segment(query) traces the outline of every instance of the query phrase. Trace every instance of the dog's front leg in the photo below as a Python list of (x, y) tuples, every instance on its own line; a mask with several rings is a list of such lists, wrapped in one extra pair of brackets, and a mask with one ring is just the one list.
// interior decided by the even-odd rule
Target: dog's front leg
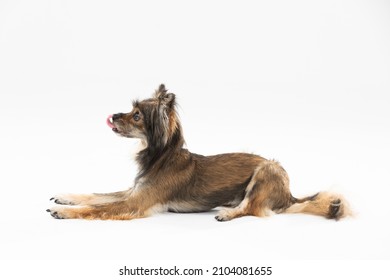
[(149, 216), (149, 215), (157, 210), (165, 210), (158, 205), (162, 205), (157, 196), (151, 196), (145, 191), (134, 191), (125, 199), (118, 201), (109, 203), (83, 206), (56, 206), (46, 210), (55, 218), (58, 219), (94, 219), (109, 220), (107, 219), (116, 220), (127, 220)]
[(49, 199), (57, 204), (66, 205), (95, 205), (111, 203), (115, 202), (122, 201), (131, 195), (132, 189), (118, 192), (108, 193), (104, 193), (98, 194), (100, 193), (86, 194), (63, 194), (52, 197), (53, 198)]
[(56, 206), (46, 210), (55, 218), (58, 219), (90, 219), (113, 220), (128, 220), (132, 219), (145, 217), (151, 214), (154, 205), (149, 202), (149, 204), (144, 203), (140, 200), (136, 198), (131, 198), (126, 200), (112, 203), (108, 203), (99, 205), (77, 206)]
[(113, 203), (101, 205), (96, 205), (76, 207), (58, 206), (53, 207), (47, 210), (54, 218), (59, 219), (98, 219), (105, 220), (109, 219), (114, 220), (128, 220), (145, 216), (140, 210), (130, 206), (128, 202)]

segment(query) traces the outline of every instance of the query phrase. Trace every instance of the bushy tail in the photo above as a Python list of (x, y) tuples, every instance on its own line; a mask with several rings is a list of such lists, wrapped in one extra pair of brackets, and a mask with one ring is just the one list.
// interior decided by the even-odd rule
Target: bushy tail
[(327, 192), (321, 192), (311, 196), (300, 199), (293, 197), (291, 199), (293, 204), (284, 211), (284, 213), (303, 213), (317, 215), (325, 217), (325, 218), (338, 220), (351, 214), (348, 204), (342, 196), (338, 194)]

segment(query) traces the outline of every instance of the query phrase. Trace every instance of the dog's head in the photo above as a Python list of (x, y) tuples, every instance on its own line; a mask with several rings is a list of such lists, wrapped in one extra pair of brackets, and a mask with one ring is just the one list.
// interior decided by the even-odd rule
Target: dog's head
[(138, 138), (146, 142), (147, 146), (152, 147), (150, 146), (161, 148), (167, 145), (169, 141), (173, 138), (176, 133), (180, 133), (180, 126), (175, 107), (175, 95), (168, 92), (162, 83), (151, 98), (133, 102), (133, 109), (128, 113), (119, 113), (109, 116), (107, 120), (108, 126), (117, 134), (124, 137), (133, 138)]

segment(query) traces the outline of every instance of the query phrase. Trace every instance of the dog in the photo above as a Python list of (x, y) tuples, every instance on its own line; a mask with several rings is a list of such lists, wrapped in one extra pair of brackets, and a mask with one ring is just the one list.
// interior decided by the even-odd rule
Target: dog
[(144, 147), (135, 155), (139, 169), (132, 188), (114, 193), (77, 195), (69, 194), (56, 196), (50, 199), (59, 205), (46, 210), (56, 219), (96, 219), (127, 220), (146, 217), (154, 213), (167, 211), (181, 213), (205, 212), (220, 207), (215, 217), (217, 221), (227, 221), (244, 216), (264, 217), (272, 213), (307, 213), (337, 220), (348, 215), (347, 201), (340, 195), (328, 192), (322, 192), (302, 198), (294, 198), (289, 189), (289, 178), (285, 170), (277, 161), (269, 160), (257, 155), (246, 153), (231, 153), (206, 156), (192, 153), (183, 147), (184, 143), (182, 128), (176, 109), (176, 95), (168, 92), (162, 83), (151, 98), (140, 101), (134, 101), (132, 111), (128, 113), (117, 113), (108, 117), (107, 124), (115, 134), (123, 137), (140, 139)]

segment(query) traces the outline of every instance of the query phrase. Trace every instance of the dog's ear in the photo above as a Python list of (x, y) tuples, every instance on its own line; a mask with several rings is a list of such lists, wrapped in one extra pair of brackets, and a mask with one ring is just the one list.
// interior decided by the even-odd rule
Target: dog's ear
[(167, 92), (167, 90), (164, 84), (160, 84), (160, 85), (156, 91), (156, 95), (166, 94)]
[(175, 94), (171, 93), (167, 93), (163, 98), (160, 98), (161, 103), (165, 105), (170, 108), (172, 108), (175, 104)]
[(161, 84), (157, 90), (155, 92), (155, 98), (157, 98), (161, 104), (163, 104), (171, 108), (174, 106), (175, 102), (175, 94), (171, 93), (167, 93), (167, 89), (166, 89), (164, 84)]

